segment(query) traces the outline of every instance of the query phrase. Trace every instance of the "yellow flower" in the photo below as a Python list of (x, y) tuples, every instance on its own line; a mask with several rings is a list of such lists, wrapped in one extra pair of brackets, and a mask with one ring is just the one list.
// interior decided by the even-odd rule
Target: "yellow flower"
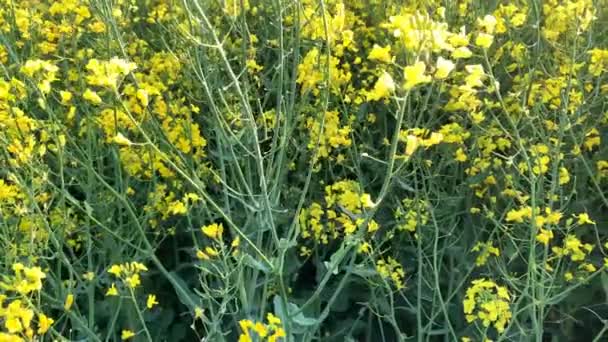
[(395, 91), (395, 84), (391, 75), (384, 71), (375, 84), (373, 90), (367, 93), (367, 101), (377, 101), (382, 99), (387, 98)]
[(100, 97), (96, 92), (91, 90), (92, 89), (87, 88), (83, 94), (83, 99), (84, 99), (92, 103), (97, 105), (102, 103), (102, 99)]
[(208, 246), (205, 248), (205, 252), (211, 257), (214, 257), (218, 255), (219, 254), (215, 248)]
[(539, 228), (539, 232), (536, 237), (536, 240), (546, 246), (554, 236), (552, 231), (550, 230), (545, 229), (541, 228), (540, 230)]
[(441, 56), (437, 58), (436, 69), (434, 76), (437, 79), (443, 79), (447, 78), (450, 72), (455, 68), (455, 64), (450, 60), (449, 59), (445, 59)]
[(195, 319), (202, 319), (204, 314), (204, 310), (198, 306), (194, 308), (194, 315)]
[(267, 312), (267, 320), (270, 325), (279, 325), (281, 324), (281, 320), (273, 314), (269, 312), (268, 314)]
[(238, 342), (251, 342), (253, 341), (251, 337), (248, 333), (241, 333), (239, 337)]
[(120, 265), (114, 264), (116, 265), (112, 265), (108, 271), (108, 273), (115, 275), (117, 277), (119, 277), (122, 271)]
[(144, 89), (138, 89), (136, 93), (136, 96), (137, 98), (140, 102), (143, 107), (147, 107), (149, 102), (149, 96), (148, 92)]
[(472, 56), (472, 52), (468, 47), (464, 46), (463, 46), (456, 49), (452, 52), (452, 57), (456, 59), (464, 59), (469, 58)]
[(37, 332), (38, 334), (42, 334), (46, 333), (51, 326), (54, 322), (55, 321), (51, 318), (41, 313), (41, 314), (38, 315), (38, 328)]
[(475, 44), (480, 47), (484, 49), (487, 49), (492, 45), (494, 37), (492, 35), (484, 33), (479, 33), (477, 37), (476, 36)]
[(574, 216), (578, 218), (577, 224), (578, 223), (580, 225), (588, 224), (595, 225), (595, 222), (591, 220), (588, 214), (586, 213), (582, 213)]
[(136, 335), (133, 331), (129, 330), (122, 330), (121, 335), (121, 340), (127, 340), (135, 336)]
[(132, 145), (132, 142), (121, 133), (119, 131), (116, 136), (111, 140), (118, 145), (124, 146), (128, 146)]
[(390, 53), (391, 47), (390, 45), (385, 46), (387, 47), (382, 47), (374, 43), (373, 47), (368, 56), (368, 59), (385, 63), (391, 63), (392, 61), (392, 57)]
[(468, 158), (463, 149), (464, 148), (458, 148), (456, 151), (454, 156), (455, 160), (459, 161), (460, 162), (465, 162), (467, 159)]
[(569, 172), (565, 167), (561, 167), (559, 170), (559, 185), (563, 185), (569, 183), (570, 181), (570, 176)]
[(257, 333), (259, 337), (266, 337), (268, 334), (268, 330), (264, 324), (260, 322), (256, 322), (252, 329)]
[(66, 296), (66, 298), (64, 304), (64, 309), (65, 311), (69, 311), (71, 308), (74, 302), (74, 295), (70, 293)]
[(201, 228), (201, 230), (204, 234), (213, 239), (221, 239), (223, 232), (223, 226), (221, 223), (217, 224), (218, 223), (215, 223), (208, 225)]
[(112, 283), (111, 287), (107, 290), (106, 295), (107, 296), (118, 296), (118, 291), (115, 285), (115, 283)]
[(139, 275), (140, 274), (132, 274), (132, 275), (125, 278), (125, 281), (130, 288), (135, 288), (141, 284), (141, 279)]
[(198, 259), (203, 260), (209, 260), (210, 258), (206, 253), (201, 250), (197, 250), (196, 255)]
[(157, 300), (156, 295), (150, 294), (147, 298), (146, 305), (148, 309), (151, 309), (156, 305), (160, 303)]
[(406, 144), (405, 155), (409, 157), (413, 155), (413, 154), (417, 149), (420, 143), (420, 139), (414, 135), (409, 134), (406, 138)]
[(481, 28), (487, 33), (490, 34), (494, 33), (495, 28), (497, 23), (497, 19), (494, 16), (490, 15), (486, 15), (483, 19), (477, 19), (477, 25)]
[(279, 339), (277, 338), (286, 337), (286, 333), (284, 329), (281, 327), (278, 328), (277, 327), (272, 335), (268, 337), (268, 342), (275, 342)]
[(418, 61), (413, 65), (404, 67), (404, 72), (405, 82), (404, 87), (407, 91), (411, 89), (417, 85), (430, 82), (432, 77), (425, 75), (426, 66), (424, 62)]
[(61, 104), (66, 105), (68, 105), (70, 102), (73, 96), (71, 92), (67, 91), (61, 91), (60, 90)]
[(465, 70), (469, 73), (465, 78), (465, 85), (472, 88), (484, 86), (482, 81), (485, 77), (485, 73), (482, 65), (477, 64), (475, 65), (466, 65)]

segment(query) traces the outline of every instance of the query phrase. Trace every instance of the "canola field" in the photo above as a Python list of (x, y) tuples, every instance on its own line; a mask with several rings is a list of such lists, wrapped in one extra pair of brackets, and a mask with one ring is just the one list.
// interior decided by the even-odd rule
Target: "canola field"
[(450, 341), (608, 341), (608, 0), (0, 0), (0, 342), (59, 341), (361, 342)]

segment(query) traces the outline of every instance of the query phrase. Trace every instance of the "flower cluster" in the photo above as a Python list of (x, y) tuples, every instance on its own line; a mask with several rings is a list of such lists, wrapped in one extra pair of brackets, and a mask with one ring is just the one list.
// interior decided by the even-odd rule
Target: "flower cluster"
[(267, 313), (267, 323), (257, 322), (247, 319), (240, 320), (239, 324), (241, 331), (238, 341), (241, 342), (251, 342), (255, 340), (251, 336), (257, 335), (259, 341), (277, 342), (286, 337), (286, 333), (281, 324), (281, 320), (272, 313)]
[(39, 307), (35, 304), (38, 299), (42, 286), (42, 282), (46, 275), (38, 266), (29, 267), (19, 263), (12, 264), (13, 276), (4, 276), (0, 284), (0, 319), (4, 331), (0, 330), (0, 339), (4, 341), (17, 342), (21, 342), (42, 339), (44, 334), (50, 329), (54, 322), (54, 320), (41, 311)]
[(498, 285), (493, 281), (482, 278), (472, 281), (471, 286), (467, 289), (465, 298), (463, 301), (464, 312), (469, 323), (478, 320), (486, 327), (493, 325), (499, 333), (505, 331), (505, 326), (511, 318), (512, 314), (510, 310), (510, 303), (511, 297), (506, 287)]
[[(308, 207), (302, 210), (299, 215), (299, 220), (301, 227), (301, 237), (304, 239), (311, 239), (316, 243), (327, 244), (331, 241), (354, 234), (366, 221), (363, 215), (365, 210), (373, 206), (370, 195), (366, 193), (362, 193), (358, 183), (350, 180), (344, 180), (325, 187), (325, 204), (314, 202)], [(373, 219), (366, 223), (365, 232), (372, 234), (379, 229), (379, 224)]]

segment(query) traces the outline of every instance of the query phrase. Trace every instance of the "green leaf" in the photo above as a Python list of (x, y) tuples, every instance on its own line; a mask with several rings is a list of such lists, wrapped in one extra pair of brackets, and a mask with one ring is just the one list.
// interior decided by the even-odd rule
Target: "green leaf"
[[(287, 303), (287, 307), (289, 314), (285, 314), (283, 310), (282, 300), (279, 295), (275, 295), (273, 299), (274, 308), (275, 314), (281, 318), (284, 322), (289, 319), (292, 326), (292, 332), (298, 334), (310, 332), (310, 328), (318, 324), (320, 320), (304, 316), (304, 312), (300, 310), (299, 306), (293, 303), (289, 302)], [(288, 317), (295, 313), (298, 312), (296, 315), (290, 318)]]
[(169, 279), (174, 288), (180, 302), (186, 306), (191, 310), (195, 310), (194, 309), (193, 305), (197, 305), (195, 304), (198, 303), (198, 297), (190, 290), (190, 286), (188, 286), (186, 282), (175, 272), (169, 272), (171, 278)]
[(270, 274), (270, 270), (267, 265), (266, 265), (258, 260), (257, 260), (250, 255), (244, 253), (241, 260), (245, 263), (244, 264), (254, 269), (261, 271), (266, 274)]

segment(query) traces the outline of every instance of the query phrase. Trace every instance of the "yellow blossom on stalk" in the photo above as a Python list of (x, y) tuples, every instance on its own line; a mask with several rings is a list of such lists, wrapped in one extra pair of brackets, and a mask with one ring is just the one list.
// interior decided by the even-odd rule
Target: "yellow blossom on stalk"
[(26, 306), (22, 300), (18, 299), (13, 301), (5, 308), (4, 307), (2, 311), (4, 318), (4, 325), (8, 332), (12, 334), (19, 333), (26, 331), (30, 329), (31, 322), (34, 317), (34, 313), (31, 309)]
[(274, 342), (278, 341), (279, 338), (286, 337), (286, 333), (284, 329), (281, 327), (277, 327), (279, 328), (276, 328), (274, 333), (272, 335), (268, 337), (268, 342)]
[[(4, 282), (0, 282), (0, 288), (3, 288), (7, 290), (12, 290), (24, 295), (28, 294), (35, 291), (40, 291), (42, 288), (42, 279), (46, 278), (46, 275), (39, 266), (28, 267), (20, 263), (16, 263), (12, 265), (12, 267), (14, 273), (14, 277), (6, 277)], [(2, 198), (1, 189), (0, 187), (0, 199)]]
[(45, 334), (52, 325), (54, 322), (54, 320), (44, 314), (40, 313), (39, 315), (38, 313), (38, 328), (37, 333), (40, 334)]
[(197, 305), (194, 309), (194, 315), (195, 319), (202, 319), (204, 315), (204, 309), (198, 306)]
[(597, 269), (594, 264), (588, 263), (584, 263), (580, 265), (579, 268), (584, 270), (587, 272), (592, 273), (598, 270)]
[(367, 254), (369, 253), (371, 249), (371, 245), (367, 242), (363, 242), (359, 244), (358, 249), (357, 248), (358, 253), (363, 253)]
[(169, 212), (174, 215), (183, 215), (187, 213), (188, 211), (186, 204), (185, 204), (180, 200), (175, 200), (168, 204), (168, 212)]
[(417, 61), (414, 65), (404, 67), (404, 76), (405, 78), (404, 89), (409, 90), (413, 88), (417, 85), (427, 83), (431, 81), (431, 76), (425, 75), (426, 67), (425, 63), (421, 61)]
[(406, 137), (406, 144), (405, 155), (409, 157), (410, 156), (412, 156), (417, 149), (420, 144), (420, 139), (414, 135), (411, 134)]
[(456, 59), (464, 59), (469, 58), (472, 56), (472, 52), (468, 47), (464, 46), (463, 46), (456, 49), (452, 52), (452, 57)]
[(92, 59), (87, 63), (86, 68), (89, 72), (86, 78), (88, 84), (91, 85), (115, 89), (118, 87), (121, 77), (125, 76), (137, 68), (135, 64), (120, 58), (115, 57), (107, 61), (100, 61), (96, 59)]
[(141, 284), (141, 279), (139, 274), (133, 274), (131, 275), (126, 277), (125, 279), (125, 283), (131, 288), (135, 288)]
[(384, 71), (375, 84), (373, 90), (367, 93), (367, 101), (377, 101), (382, 99), (387, 98), (395, 91), (395, 84), (391, 75)]
[(213, 239), (220, 240), (224, 229), (222, 224), (220, 223), (214, 223), (209, 225), (201, 227), (201, 231), (207, 236)]
[(531, 218), (532, 214), (532, 209), (529, 207), (523, 207), (519, 209), (512, 209), (507, 213), (506, 220), (508, 222), (512, 222), (523, 223), (525, 218)]
[(493, 34), (496, 26), (497, 24), (497, 20), (494, 16), (490, 15), (485, 15), (482, 19), (478, 18), (477, 21), (477, 26), (484, 30), (487, 34)]
[(129, 139), (125, 137), (122, 133), (118, 132), (116, 136), (111, 140), (118, 145), (125, 146), (129, 146), (133, 144)]
[(259, 72), (263, 70), (263, 66), (259, 65), (255, 60), (256, 59), (247, 59), (246, 64), (247, 69), (249, 73), (255, 73)]
[(118, 291), (116, 287), (115, 283), (112, 283), (110, 288), (107, 290), (106, 295), (107, 296), (118, 296)]
[(36, 60), (27, 60), (20, 70), (24, 74), (38, 82), (37, 84), (38, 88), (42, 93), (47, 94), (51, 91), (51, 83), (57, 79), (55, 74), (60, 70), (57, 66), (52, 63), (48, 61), (38, 59)]
[(405, 286), (404, 276), (404, 272), (403, 268), (399, 262), (392, 257), (388, 257), (386, 260), (384, 259), (377, 261), (376, 266), (376, 270), (381, 277), (386, 279), (391, 280), (397, 289), (403, 289)]
[(482, 87), (484, 82), (482, 82), (485, 77), (485, 73), (482, 65), (478, 64), (476, 65), (466, 65), (465, 68), (468, 74), (465, 78), (465, 85), (471, 88)]
[(82, 96), (83, 98), (84, 99), (92, 103), (97, 105), (102, 103), (102, 99), (101, 98), (96, 92), (91, 90), (92, 89), (87, 88), (83, 94)]
[(149, 295), (148, 296), (146, 302), (146, 306), (148, 309), (152, 309), (154, 306), (159, 304), (159, 302), (157, 300), (156, 295), (151, 294)]
[(554, 236), (553, 232), (550, 230), (542, 228), (541, 229), (540, 227), (539, 232), (536, 236), (536, 240), (540, 243), (546, 246)]
[(136, 93), (136, 96), (137, 98), (140, 102), (143, 107), (147, 107), (149, 103), (149, 94), (147, 90), (143, 89), (138, 89)]
[(133, 289), (140, 285), (141, 283), (140, 273), (148, 271), (146, 266), (138, 262), (130, 262), (128, 263), (120, 264), (116, 264), (112, 265), (108, 271), (108, 273), (112, 274), (116, 277), (122, 280), (129, 287)]
[(321, 129), (321, 119), (309, 117), (306, 121), (306, 127), (309, 131), (310, 137), (307, 147), (310, 150), (316, 150), (319, 157), (328, 158), (333, 150), (338, 148), (351, 146), (352, 142), (350, 134), (352, 128), (348, 125), (340, 125), (340, 113), (337, 111), (327, 111), (325, 114), (323, 129)]
[(492, 45), (494, 37), (492, 35), (483, 33), (479, 33), (476, 38), (475, 43), (478, 46), (484, 49), (487, 49)]
[(256, 322), (252, 329), (254, 331), (258, 334), (259, 337), (263, 338), (267, 336), (268, 334), (268, 330), (264, 324), (260, 322)]
[(368, 59), (385, 63), (391, 63), (393, 58), (390, 53), (391, 49), (390, 45), (385, 46), (387, 47), (382, 47), (376, 44), (374, 44), (374, 45), (368, 56)]
[(70, 102), (73, 96), (73, 95), (71, 92), (67, 91), (60, 91), (61, 103), (64, 105), (68, 105)]
[(458, 148), (455, 153), (454, 155), (454, 159), (460, 162), (465, 162), (468, 158), (463, 149), (462, 148)]
[(215, 257), (219, 255), (218, 251), (214, 248), (209, 246), (208, 245), (205, 249), (206, 254), (210, 256), (211, 257)]
[(197, 250), (196, 253), (196, 257), (200, 260), (208, 260), (211, 258), (206, 253), (201, 250)]
[(591, 55), (590, 60), (589, 67), (589, 71), (592, 75), (597, 77), (604, 72), (608, 70), (608, 50), (604, 50), (596, 48), (588, 51), (587, 53)]
[(591, 225), (595, 225), (595, 223), (594, 221), (590, 219), (589, 215), (586, 213), (581, 213), (577, 215), (574, 216), (578, 219), (577, 223), (580, 225), (590, 224)]
[(133, 331), (129, 330), (122, 330), (121, 335), (121, 340), (127, 340), (135, 336), (136, 335)]
[(74, 295), (71, 293), (69, 293), (66, 297), (64, 304), (64, 309), (65, 311), (69, 311), (71, 308), (74, 302)]
[(546, 223), (551, 224), (557, 225), (561, 219), (563, 215), (562, 213), (558, 211), (554, 211), (547, 207), (546, 209), (545, 207), (545, 215), (546, 213), (545, 219)]
[(274, 314), (269, 312), (267, 315), (267, 320), (269, 324), (274, 325), (281, 325), (281, 321), (280, 318), (276, 317)]
[(451, 71), (455, 68), (455, 64), (450, 60), (449, 59), (445, 59), (441, 56), (437, 58), (436, 69), (434, 76), (437, 79), (443, 79), (447, 78)]
[(584, 146), (588, 151), (592, 151), (594, 147), (599, 146), (601, 142), (601, 138), (599, 133), (597, 129), (596, 128), (592, 128), (585, 136)]
[(567, 169), (564, 167), (560, 167), (559, 172), (559, 185), (564, 185), (570, 182), (570, 175), (568, 169)]
[(470, 250), (474, 252), (480, 252), (476, 259), (476, 266), (482, 266), (486, 264), (488, 259), (491, 255), (500, 256), (500, 250), (496, 247), (495, 247), (491, 241), (483, 243), (479, 242)]
[(468, 322), (472, 322), (476, 320), (480, 320), (484, 327), (494, 326), (499, 333), (503, 333), (506, 325), (512, 316), (510, 309), (510, 296), (506, 288), (498, 285), (492, 281), (482, 278), (473, 281), (471, 286), (467, 289), (465, 298), (463, 301), (463, 311)]

